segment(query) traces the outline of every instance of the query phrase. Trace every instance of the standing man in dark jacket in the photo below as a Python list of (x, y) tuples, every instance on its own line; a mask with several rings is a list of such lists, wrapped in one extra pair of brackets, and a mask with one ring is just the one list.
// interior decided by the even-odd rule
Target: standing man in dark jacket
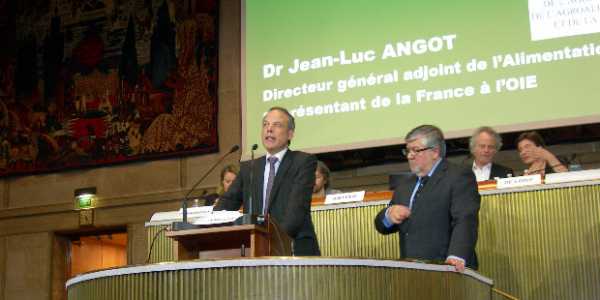
[(400, 233), (401, 258), (407, 258), (444, 261), (454, 266), (457, 271), (463, 271), (465, 267), (477, 268), (477, 262), (474, 252), (477, 239), (478, 225), (478, 213), (480, 205), (480, 197), (474, 175), (470, 170), (449, 163), (445, 158), (445, 141), (440, 129), (431, 125), (422, 125), (407, 133), (405, 154), (408, 160), (412, 175), (405, 178), (396, 186), (390, 205), (381, 211), (375, 219), (375, 227), (381, 234)]
[[(317, 160), (315, 156), (303, 152), (290, 150), (288, 147), (294, 135), (295, 125), (294, 118), (286, 109), (279, 107), (272, 107), (263, 118), (261, 136), (262, 142), (267, 154), (254, 160), (253, 164), (248, 161), (241, 164), (240, 173), (229, 189), (222, 197), (215, 209), (236, 210), (243, 204), (246, 212), (248, 209), (248, 198), (252, 194), (253, 206), (261, 214), (270, 216), (293, 240), (293, 254), (299, 256), (306, 256), (321, 255), (310, 213), (313, 186), (315, 182), (315, 173)], [(250, 176), (253, 172), (253, 186), (250, 185)]]

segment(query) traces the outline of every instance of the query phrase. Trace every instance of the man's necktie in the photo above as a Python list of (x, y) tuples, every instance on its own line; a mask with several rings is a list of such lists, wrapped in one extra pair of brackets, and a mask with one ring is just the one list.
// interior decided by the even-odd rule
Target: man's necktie
[(263, 201), (263, 215), (266, 215), (268, 212), (268, 207), (270, 198), (270, 194), (273, 186), (275, 174), (275, 164), (277, 163), (278, 159), (276, 156), (272, 156), (267, 159), (269, 163), (269, 172), (266, 189), (265, 198)]
[(412, 209), (413, 206), (414, 208), (414, 204), (415, 202), (418, 198), (423, 189), (429, 178), (429, 176), (424, 176), (419, 178), (419, 185), (417, 186), (417, 190), (414, 195), (413, 199), (411, 199), (410, 206), (409, 208)]

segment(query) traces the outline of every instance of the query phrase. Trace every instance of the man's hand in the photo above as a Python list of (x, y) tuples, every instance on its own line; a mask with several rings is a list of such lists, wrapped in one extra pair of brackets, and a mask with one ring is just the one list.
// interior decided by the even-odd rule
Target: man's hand
[(395, 224), (399, 224), (403, 222), (404, 220), (410, 216), (410, 210), (408, 207), (401, 205), (392, 205), (388, 210), (388, 215), (387, 215), (390, 221)]
[(462, 260), (454, 258), (447, 258), (445, 262), (453, 266), (454, 266), (457, 272), (463, 272), (465, 269), (465, 264)]

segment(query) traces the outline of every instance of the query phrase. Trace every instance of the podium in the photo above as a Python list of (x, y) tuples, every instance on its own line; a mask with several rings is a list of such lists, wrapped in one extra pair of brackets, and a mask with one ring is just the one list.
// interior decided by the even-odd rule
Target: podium
[(174, 231), (167, 231), (165, 235), (175, 240), (175, 259), (180, 260), (230, 258), (270, 256), (292, 256), (292, 239), (273, 222), (269, 222), (269, 227), (258, 225), (236, 225), (200, 228), (194, 229)]

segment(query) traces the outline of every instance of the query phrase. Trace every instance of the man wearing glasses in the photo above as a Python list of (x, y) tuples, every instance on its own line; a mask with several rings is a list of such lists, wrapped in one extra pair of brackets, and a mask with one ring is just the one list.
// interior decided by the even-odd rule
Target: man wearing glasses
[(412, 175), (402, 179), (395, 189), (392, 199), (388, 206), (379, 213), (375, 220), (376, 229), (383, 234), (399, 232), (401, 258), (438, 261), (444, 261), (462, 272), (465, 267), (477, 269), (477, 261), (474, 251), (477, 239), (478, 215), (480, 200), (475, 177), (471, 170), (449, 163), (445, 158), (446, 149), (443, 134), (440, 129), (432, 125), (423, 125), (410, 130), (405, 139), (407, 143), (405, 151)]

